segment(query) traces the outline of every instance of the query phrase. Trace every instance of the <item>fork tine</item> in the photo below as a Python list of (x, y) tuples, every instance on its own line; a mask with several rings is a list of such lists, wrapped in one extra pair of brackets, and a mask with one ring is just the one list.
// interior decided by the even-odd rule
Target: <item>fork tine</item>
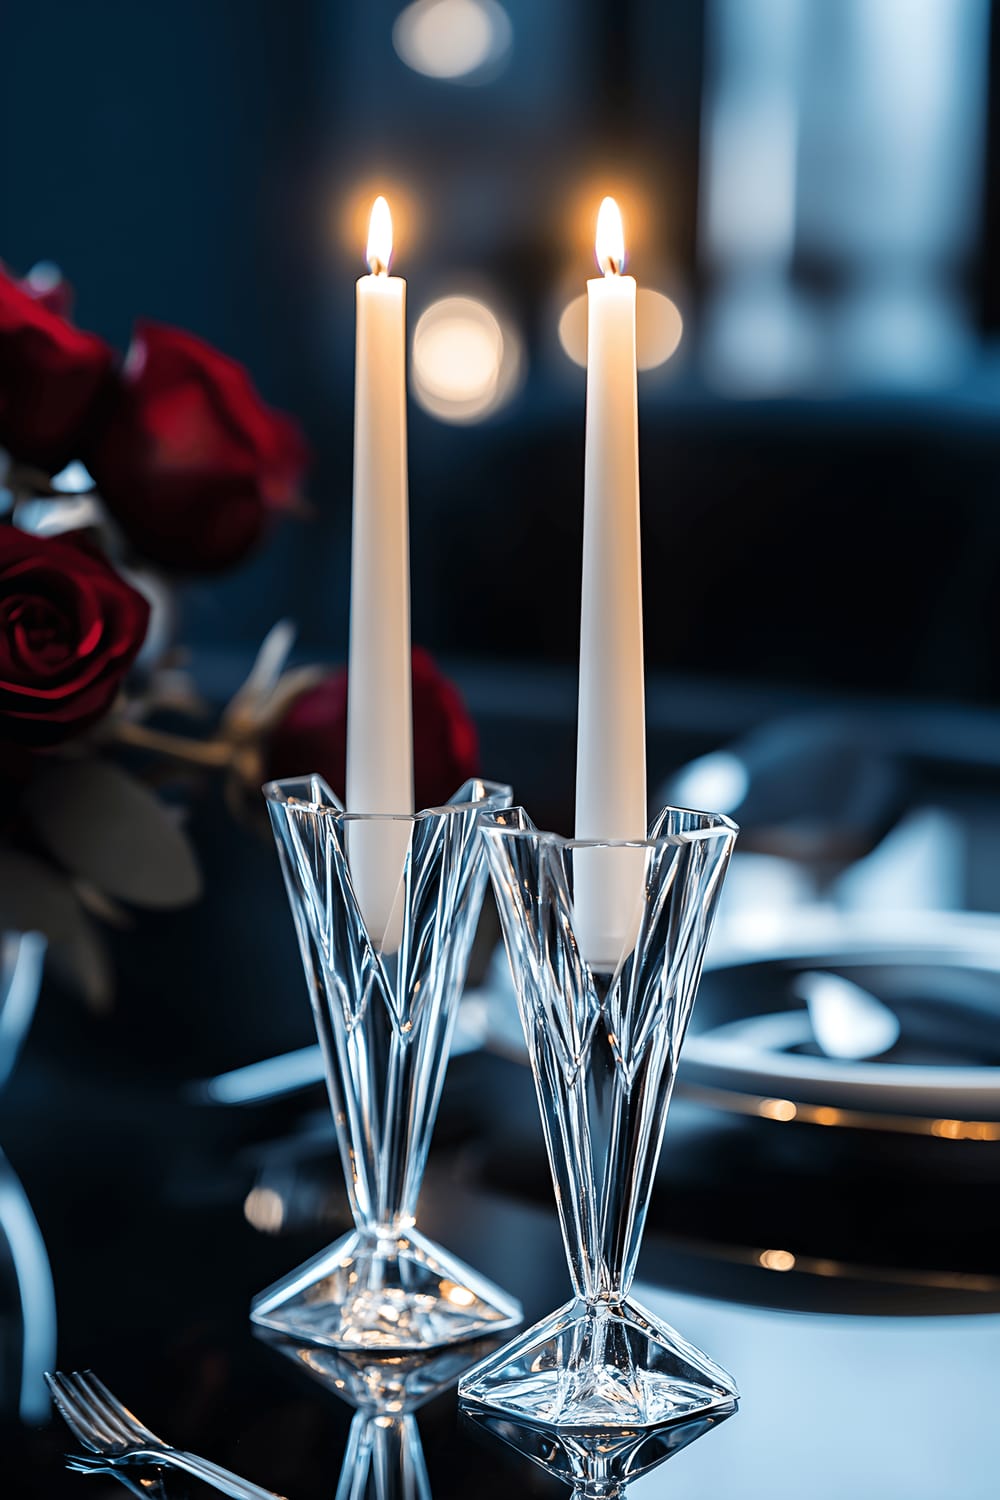
[(130, 1439), (142, 1443), (151, 1443), (160, 1446), (161, 1442), (104, 1384), (92, 1370), (86, 1370), (79, 1378), (88, 1390), (95, 1404), (120, 1426)]
[(109, 1439), (105, 1437), (103, 1429), (99, 1435), (95, 1431), (94, 1426), (88, 1415), (81, 1409), (74, 1392), (64, 1375), (58, 1371), (53, 1374), (45, 1371), (45, 1379), (54, 1403), (75, 1436), (87, 1448), (96, 1453), (100, 1453)]
[(130, 1442), (131, 1438), (123, 1423), (116, 1419), (113, 1412), (107, 1411), (99, 1401), (95, 1401), (81, 1373), (75, 1371), (66, 1378), (66, 1383), (72, 1390), (79, 1408), (90, 1420), (93, 1428), (102, 1430), (108, 1434), (108, 1443), (112, 1446), (121, 1446)]
[(78, 1397), (81, 1403), (92, 1416), (113, 1434), (115, 1442), (127, 1444), (133, 1442), (133, 1434), (127, 1425), (118, 1415), (113, 1407), (109, 1407), (91, 1388), (87, 1373), (75, 1371), (71, 1377)]

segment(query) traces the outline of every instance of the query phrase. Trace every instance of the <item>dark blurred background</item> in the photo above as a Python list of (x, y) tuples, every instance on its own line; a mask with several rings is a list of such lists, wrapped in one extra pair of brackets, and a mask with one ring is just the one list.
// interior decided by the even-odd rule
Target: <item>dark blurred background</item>
[[(432, 0), (416, 1), (244, 0), (40, 0), (0, 8), (0, 255), (17, 272), (51, 259), (77, 287), (76, 319), (124, 348), (136, 316), (185, 326), (247, 365), (268, 401), (299, 416), (316, 454), (308, 485), (312, 519), (286, 519), (259, 554), (232, 574), (184, 587), (181, 632), (204, 690), (220, 705), (232, 695), (266, 630), (282, 616), (298, 623), (300, 661), (344, 659), (348, 618), (355, 278), (362, 273), (367, 213), (376, 192), (389, 196), (396, 226), (395, 269), (408, 279), (413, 633), (456, 676), (479, 726), (485, 772), (508, 779), (541, 825), (572, 826), (584, 441), (583, 299), (600, 196), (618, 197), (639, 289), (640, 399), (650, 796), (731, 810), (745, 828), (725, 911), (779, 912), (816, 899), (859, 907), (1000, 910), (1000, 711), (1000, 203), (994, 170), (1000, 117), (1000, 22), (989, 0)], [(192, 810), (209, 898), (188, 913), (152, 918), (116, 938), (123, 1017), (133, 1004), (140, 1047), (151, 999), (167, 990), (190, 1024), (162, 1042), (182, 1059), (215, 1028), (219, 1062), (310, 1036), (273, 849), (231, 826), (216, 797)], [(876, 850), (889, 874), (876, 882), (867, 864), (835, 883)]]
[(647, 362), (640, 389), (649, 668), (687, 677), (993, 702), (1000, 694), (996, 592), (1000, 294), (991, 150), (997, 110), (996, 20), (988, 0), (587, 0), (426, 0), (345, 5), (334, 1), (36, 0), (0, 14), (0, 246), (12, 268), (51, 258), (78, 287), (77, 319), (123, 346), (137, 314), (188, 327), (248, 365), (267, 399), (300, 415), (315, 450), (312, 523), (291, 523), (240, 575), (190, 591), (186, 634), (210, 649), (250, 647), (279, 615), (298, 620), (303, 652), (339, 658), (346, 648), (351, 451), (354, 278), (363, 271), (364, 215), (376, 190), (389, 195), (397, 222), (397, 270), (409, 279), (410, 331), (444, 297), (473, 299), (419, 342), (410, 376), (414, 637), (448, 659), (573, 664), (577, 650), (584, 376), (565, 351), (581, 330), (566, 308), (593, 272), (592, 222), (604, 191), (621, 199), (633, 271), (649, 295), (640, 311)]

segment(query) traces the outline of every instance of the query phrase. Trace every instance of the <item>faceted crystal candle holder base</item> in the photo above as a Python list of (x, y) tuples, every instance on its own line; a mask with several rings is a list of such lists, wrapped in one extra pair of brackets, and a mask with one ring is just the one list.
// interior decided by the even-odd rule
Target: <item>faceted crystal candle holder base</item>
[(615, 1306), (575, 1300), (515, 1339), (464, 1379), (461, 1388), (463, 1403), (544, 1425), (591, 1430), (656, 1427), (731, 1407), (739, 1395), (731, 1377), (670, 1327), (629, 1299)]
[(423, 1350), (480, 1337), (485, 1329), (502, 1330), (516, 1325), (522, 1319), (520, 1306), (497, 1286), (413, 1229), (381, 1235), (362, 1229), (353, 1232), (252, 1300), (252, 1321), (275, 1332), (341, 1350), (376, 1351)]
[[(475, 780), (467, 782), (447, 805), (406, 817), (347, 815), (321, 778), (314, 776), (268, 784), (265, 791), (310, 993), (356, 1230), (253, 1299), (251, 1315), (256, 1324), (293, 1338), (343, 1350), (398, 1351), (426, 1350), (511, 1328), (522, 1320), (516, 1300), (426, 1239), (415, 1227), (417, 1205), (461, 993), (487, 878), (478, 816), (509, 804), (510, 788)], [(377, 933), (366, 925), (348, 853), (353, 850), (370, 895), (373, 872), (383, 897), (394, 891), (385, 874), (400, 871), (394, 898), (381, 907)]]
[[(647, 1474), (714, 1429), (737, 1411), (735, 1402), (699, 1416), (679, 1420), (654, 1428), (624, 1428), (610, 1434), (607, 1430), (529, 1422), (500, 1413), (480, 1411), (468, 1406), (462, 1415), (474, 1431), (490, 1434), (554, 1477), (573, 1486), (573, 1500), (618, 1500), (626, 1495), (633, 1481)], [(667, 1487), (662, 1485), (660, 1493), (667, 1493)]]
[(737, 1392), (731, 1376), (629, 1298), (679, 1054), (697, 989), (706, 945), (737, 830), (722, 816), (666, 807), (643, 842), (568, 841), (539, 831), (520, 807), (483, 814), (481, 824), (531, 1064), (575, 1300), (469, 1372), (460, 1385), (460, 1396), (471, 1405), (529, 1421), (618, 1433), (692, 1418), (735, 1401)]

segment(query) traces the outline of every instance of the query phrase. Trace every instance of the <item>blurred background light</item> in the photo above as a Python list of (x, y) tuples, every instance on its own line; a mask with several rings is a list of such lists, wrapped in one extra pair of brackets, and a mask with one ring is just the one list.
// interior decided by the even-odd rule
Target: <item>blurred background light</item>
[(799, 89), (804, 0), (710, 0), (708, 84), (702, 99), (702, 191), (700, 195), (700, 236), (705, 259), (714, 266), (747, 265), (789, 268), (795, 247), (800, 116)]
[(735, 398), (756, 398), (786, 395), (833, 381), (829, 363), (823, 365), (824, 325), (816, 304), (779, 274), (764, 270), (735, 275), (719, 283), (703, 311), (701, 325), (703, 367), (712, 386), (723, 395)]
[(61, 285), (63, 279), (60, 269), (54, 262), (43, 260), (32, 266), (24, 278), (33, 295), (40, 297), (52, 292)]
[(485, 82), (494, 77), (509, 52), (512, 39), (512, 27), (507, 13), (496, 0), (416, 0), (400, 13), (393, 28), (393, 44), (401, 60), (414, 71), (436, 79), (466, 83)]
[[(681, 340), (683, 328), (682, 316), (675, 303), (663, 293), (649, 288), (639, 287), (637, 294), (636, 318), (637, 362), (639, 370), (649, 370), (664, 364), (675, 352)], [(585, 367), (587, 359), (587, 297), (585, 293), (573, 299), (564, 309), (559, 319), (558, 334), (563, 350), (575, 364)]]
[(485, 302), (472, 296), (447, 296), (432, 303), (418, 318), (412, 340), (412, 382), (415, 398), (427, 412), (443, 421), (461, 423), (479, 420), (505, 404), (518, 385), (522, 362), (521, 342), (515, 331)]
[(863, 388), (930, 389), (951, 386), (970, 365), (976, 350), (969, 287), (981, 212), (981, 177), (986, 130), (990, 8), (984, 0), (844, 0), (836, 5), (815, 5), (806, 0), (706, 0), (706, 65), (700, 138), (699, 255), (707, 275), (701, 322), (703, 369), (711, 385), (728, 396), (764, 396)]
[(709, 807), (728, 814), (734, 813), (744, 800), (750, 787), (750, 775), (745, 761), (731, 751), (717, 750), (697, 758), (684, 767), (671, 783), (671, 795), (677, 799), (676, 805), (694, 808)]
[(249, 1224), (262, 1233), (275, 1234), (281, 1230), (285, 1217), (285, 1204), (281, 1194), (272, 1188), (264, 1186), (256, 1186), (249, 1191), (244, 1201), (244, 1216)]

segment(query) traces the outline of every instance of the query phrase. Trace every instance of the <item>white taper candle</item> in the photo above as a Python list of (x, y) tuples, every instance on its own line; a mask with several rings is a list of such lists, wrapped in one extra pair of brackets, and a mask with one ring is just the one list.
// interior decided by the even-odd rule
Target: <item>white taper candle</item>
[[(413, 792), (405, 350), (405, 280), (388, 274), (392, 243), (391, 219), (386, 199), (379, 197), (372, 208), (367, 255), (371, 273), (358, 279), (356, 303), (355, 432), (346, 780), (346, 806), (349, 813), (412, 814)], [(372, 939), (390, 951), (398, 944), (402, 910), (394, 912), (412, 825), (388, 821), (348, 824), (348, 860), (358, 901)]]
[[(647, 831), (643, 638), (639, 501), (635, 279), (623, 274), (624, 246), (620, 214), (613, 199), (604, 199), (598, 219), (597, 258), (604, 275), (589, 281), (583, 562), (575, 836), (580, 839), (643, 840)], [(644, 853), (640, 850), (579, 851), (574, 860), (576, 927), (584, 957), (595, 969), (613, 969), (634, 943), (639, 919)]]

